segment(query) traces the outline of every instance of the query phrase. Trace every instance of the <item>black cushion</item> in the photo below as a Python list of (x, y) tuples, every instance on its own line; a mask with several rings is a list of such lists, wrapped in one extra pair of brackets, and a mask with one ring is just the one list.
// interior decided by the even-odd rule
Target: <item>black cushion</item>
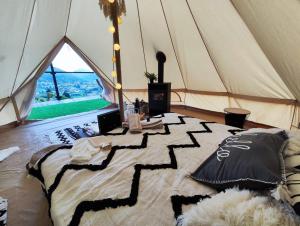
[(285, 180), (283, 172), (284, 171), (283, 158), (282, 153), (288, 139), (287, 134), (283, 131), (276, 134), (264, 133), (251, 133), (232, 136), (227, 138), (220, 144), (218, 149), (191, 175), (195, 180), (213, 187), (218, 190), (223, 190), (232, 187), (237, 186), (241, 188), (256, 190), (260, 190), (271, 189), (275, 187), (283, 180)]

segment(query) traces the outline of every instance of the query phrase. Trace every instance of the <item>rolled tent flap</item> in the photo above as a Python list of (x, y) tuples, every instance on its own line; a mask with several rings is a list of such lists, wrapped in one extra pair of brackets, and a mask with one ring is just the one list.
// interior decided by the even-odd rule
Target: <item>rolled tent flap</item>
[(34, 100), (34, 98), (36, 90), (37, 80), (32, 80), (21, 89), (15, 97), (16, 102), (18, 107), (21, 119), (24, 120), (27, 118), (31, 111), (32, 107), (32, 103)]
[(16, 114), (12, 103), (10, 99), (9, 101), (5, 106), (0, 112), (0, 125), (4, 125), (17, 121)]
[[(123, 84), (125, 100), (132, 101), (136, 98), (147, 100), (147, 81), (144, 75), (145, 71), (157, 73), (157, 62), (154, 56), (158, 50), (163, 51), (167, 57), (165, 68), (165, 81), (172, 83), (173, 94), (171, 98), (172, 104), (179, 104), (212, 111), (223, 112), (224, 107), (242, 107), (252, 111), (249, 120), (287, 129), (297, 129), (299, 124), (300, 76), (299, 60), (300, 56), (300, 1), (296, 0), (285, 1), (275, 0), (226, 0), (222, 1), (212, 0), (126, 0), (127, 14), (120, 26), (120, 37)], [(0, 99), (7, 98), (0, 102), (0, 126), (17, 120), (14, 109), (16, 105), (22, 119), (29, 113), (37, 77), (41, 75), (58, 51), (58, 46), (66, 42), (79, 54), (100, 77), (107, 99), (115, 102), (113, 82), (110, 76), (112, 69), (112, 35), (106, 31), (111, 24), (99, 9), (98, 0), (25, 0), (20, 2), (16, 0), (2, 0), (0, 4), (0, 66), (1, 70)], [(14, 105), (11, 98), (7, 103), (8, 97), (15, 97)], [(12, 23), (10, 15), (15, 15)]]
[(300, 105), (296, 105), (298, 106), (295, 108), (293, 119), (293, 122), (291, 128), (293, 130), (299, 130), (300, 128)]

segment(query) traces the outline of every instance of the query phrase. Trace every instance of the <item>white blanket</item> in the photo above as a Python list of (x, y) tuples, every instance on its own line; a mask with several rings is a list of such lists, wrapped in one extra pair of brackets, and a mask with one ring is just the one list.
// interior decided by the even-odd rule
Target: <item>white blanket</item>
[(71, 163), (70, 149), (61, 149), (49, 155), (41, 165), (41, 170), (48, 195), (51, 200), (51, 216), (55, 226), (76, 225), (114, 225), (118, 226), (135, 225), (155, 226), (162, 225), (174, 225), (176, 216), (187, 210), (192, 205), (184, 205), (191, 202), (196, 203), (202, 196), (214, 194), (215, 191), (191, 179), (187, 175), (194, 170), (217, 149), (219, 143), (225, 138), (232, 135), (234, 128), (219, 124), (207, 122), (193, 118), (183, 117), (173, 112), (162, 117), (164, 128), (157, 130), (146, 130), (139, 134), (122, 133), (123, 129), (117, 129), (107, 136), (101, 136), (94, 139), (103, 139), (107, 142), (112, 142), (112, 150), (107, 152), (97, 152), (88, 162), (81, 165)]

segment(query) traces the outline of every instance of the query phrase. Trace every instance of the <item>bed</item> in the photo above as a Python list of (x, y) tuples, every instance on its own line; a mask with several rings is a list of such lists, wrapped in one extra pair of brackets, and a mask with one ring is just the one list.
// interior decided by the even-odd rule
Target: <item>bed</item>
[(153, 130), (145, 130), (139, 134), (130, 134), (127, 129), (118, 128), (106, 135), (92, 138), (107, 142), (112, 142), (112, 150), (99, 152), (89, 162), (78, 164), (71, 163), (70, 152), (71, 146), (57, 146), (38, 161), (34, 174), (41, 182), (49, 202), (49, 213), (55, 226), (72, 225), (175, 225), (177, 217), (189, 209), (195, 203), (216, 193), (213, 189), (191, 179), (189, 175), (217, 149), (218, 145), (227, 137), (241, 131), (240, 129), (198, 119), (174, 113), (168, 113), (161, 116), (164, 125), (163, 129)]

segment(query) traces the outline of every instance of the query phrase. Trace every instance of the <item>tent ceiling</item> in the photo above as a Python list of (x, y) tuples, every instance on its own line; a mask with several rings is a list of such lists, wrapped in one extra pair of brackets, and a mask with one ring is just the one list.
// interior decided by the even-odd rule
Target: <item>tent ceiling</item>
[[(300, 66), (298, 62), (300, 58), (300, 2), (296, 0), (285, 2), (278, 0), (226, 0), (222, 1), (212, 0), (127, 0), (127, 15), (120, 29), (123, 78), (123, 88), (128, 89), (146, 89), (147, 82), (143, 75), (144, 71), (157, 72), (156, 50), (163, 51), (167, 56), (165, 67), (165, 81), (172, 82), (172, 88), (196, 91), (186, 99), (185, 104), (206, 108), (212, 110), (222, 102), (226, 106), (233, 104), (224, 93), (233, 98), (233, 94), (239, 95), (240, 100), (247, 96), (291, 100), (300, 100)], [(65, 36), (101, 71), (109, 77), (112, 69), (112, 35), (106, 31), (110, 23), (100, 11), (97, 0), (4, 0), (0, 2), (0, 54), (1, 80), (0, 99), (10, 96), (42, 63), (53, 49)], [(290, 122), (296, 117), (289, 115), (294, 111), (289, 108), (287, 113)], [(221, 93), (210, 98), (208, 93)], [(255, 100), (252, 100), (252, 108), (255, 109)], [(284, 108), (277, 111), (279, 117)], [(7, 123), (14, 117), (7, 117)], [(214, 99), (216, 104), (209, 104)], [(259, 111), (254, 110), (256, 117)], [(0, 113), (10, 112), (9, 109)], [(247, 108), (251, 105), (247, 101)], [(10, 19), (13, 13), (14, 20)]]

